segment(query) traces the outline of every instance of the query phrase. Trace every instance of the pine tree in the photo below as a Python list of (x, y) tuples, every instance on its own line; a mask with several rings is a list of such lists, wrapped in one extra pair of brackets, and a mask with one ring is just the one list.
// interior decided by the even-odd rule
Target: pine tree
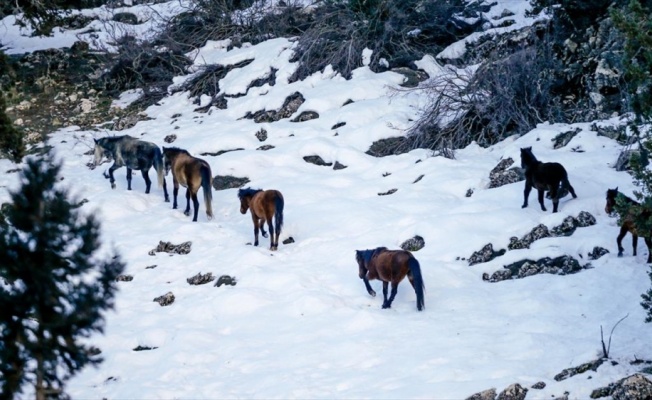
[[(625, 39), (623, 60), (625, 81), (630, 99), (630, 106), (635, 118), (630, 124), (630, 128), (640, 144), (639, 154), (631, 159), (631, 170), (635, 186), (640, 188), (633, 193), (642, 205), (633, 209), (637, 229), (642, 232), (652, 232), (652, 219), (647, 211), (652, 209), (652, 171), (649, 166), (649, 155), (652, 151), (652, 37), (650, 33), (652, 29), (652, 1), (648, 0), (631, 0), (626, 8), (620, 10), (616, 9), (611, 12), (615, 26), (622, 32)], [(643, 300), (641, 304), (647, 312), (646, 322), (652, 322), (652, 288), (642, 295)], [(627, 206), (621, 202), (617, 208), (620, 215), (627, 212)], [(652, 282), (652, 270), (649, 275)]]
[(40, 160), (29, 159), (21, 174), (22, 187), (11, 193), (12, 204), (6, 212), (8, 224), (0, 227), (0, 332), (0, 398), (12, 398), (23, 391), (25, 385), (33, 385), (37, 400), (48, 398), (65, 397), (64, 383), (87, 364), (96, 365), (102, 361), (97, 349), (89, 345), (86, 339), (94, 332), (104, 332), (104, 311), (113, 308), (113, 298), (117, 289), (116, 278), (125, 268), (118, 255), (103, 259), (96, 254), (100, 246), (100, 225), (93, 215), (83, 216), (75, 203), (70, 201), (66, 190), (57, 186), (61, 164), (56, 163), (50, 154)]
[(23, 135), (14, 125), (5, 111), (6, 107), (6, 103), (4, 97), (0, 91), (0, 154), (4, 153), (10, 157), (13, 161), (18, 162), (22, 159), (25, 150), (25, 146), (23, 142)]

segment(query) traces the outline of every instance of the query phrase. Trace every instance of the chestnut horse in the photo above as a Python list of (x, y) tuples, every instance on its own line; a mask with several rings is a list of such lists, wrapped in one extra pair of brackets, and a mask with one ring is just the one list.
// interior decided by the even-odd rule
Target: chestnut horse
[[(639, 203), (627, 196), (619, 192), (617, 187), (614, 189), (607, 189), (606, 198), (605, 212), (610, 215), (615, 210), (617, 198), (620, 196), (627, 208), (627, 214), (620, 216), (619, 222), (621, 226), (619, 234), (617, 238), (618, 252), (618, 257), (622, 257), (623, 253), (622, 240), (629, 231), (632, 235), (633, 255), (637, 256), (637, 247), (638, 237), (641, 232), (637, 227), (635, 221), (636, 215), (631, 207), (640, 207)], [(649, 233), (642, 235), (648, 248), (648, 254), (647, 263), (652, 263), (652, 240)], [(652, 214), (646, 210), (642, 210), (640, 214), (641, 218), (648, 219)]]
[(212, 207), (212, 195), (211, 191), (212, 177), (210, 165), (206, 161), (192, 156), (185, 150), (174, 147), (167, 148), (163, 146), (163, 154), (166, 174), (172, 170), (173, 184), (173, 209), (177, 209), (177, 198), (179, 185), (186, 187), (186, 197), (187, 203), (184, 215), (190, 215), (190, 198), (192, 198), (194, 209), (193, 223), (197, 221), (199, 205), (197, 193), (201, 186), (203, 189), (206, 214), (209, 220), (213, 218)]
[[(267, 222), (270, 234), (270, 250), (278, 250), (278, 241), (281, 231), (283, 223), (283, 217), (284, 199), (281, 193), (277, 190), (266, 190), (246, 188), (238, 190), (238, 197), (241, 203), (240, 210), (241, 214), (246, 214), (247, 210), (250, 210), (254, 226), (254, 233), (255, 237), (254, 246), (258, 246), (259, 242), (258, 238), (259, 228), (262, 233), (263, 237), (267, 237), (264, 227), (265, 220)], [(275, 216), (275, 226), (272, 225), (272, 220)]]
[(569, 182), (566, 170), (561, 164), (554, 162), (549, 162), (545, 163), (538, 161), (532, 152), (532, 147), (521, 148), (521, 162), (522, 166), (525, 170), (525, 178), (524, 201), (522, 208), (528, 207), (528, 199), (532, 186), (538, 190), (538, 198), (542, 211), (547, 211), (544, 205), (544, 192), (548, 190), (553, 202), (553, 213), (558, 212), (559, 194), (560, 186), (566, 189), (572, 194), (573, 198), (577, 198), (574, 189)]
[[(380, 247), (370, 250), (356, 250), (356, 258), (359, 268), (359, 277), (363, 280), (368, 293), (375, 298), (376, 293), (369, 284), (369, 280), (378, 279), (383, 282), (383, 293), (384, 299), (382, 309), (389, 308), (397, 293), (398, 284), (407, 276), (416, 293), (417, 300), (416, 304), (418, 312), (425, 308), (424, 297), (425, 288), (421, 272), (419, 263), (413, 255), (409, 251), (399, 250), (389, 250), (384, 247)], [(389, 299), (387, 297), (388, 285), (391, 282), (392, 287)]]

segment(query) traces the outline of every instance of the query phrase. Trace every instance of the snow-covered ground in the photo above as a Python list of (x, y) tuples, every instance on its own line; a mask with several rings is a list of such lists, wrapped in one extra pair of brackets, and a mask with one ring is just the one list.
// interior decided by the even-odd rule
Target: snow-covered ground
[[(72, 194), (89, 201), (82, 208), (101, 217), (105, 250), (114, 248), (123, 255), (132, 282), (120, 282), (116, 310), (107, 314), (106, 333), (92, 338), (106, 360), (97, 369), (89, 367), (71, 380), (66, 389), (74, 399), (354, 398), (417, 398), (462, 399), (493, 386), (499, 391), (516, 382), (528, 388), (540, 381), (547, 383), (543, 390), (530, 389), (527, 399), (547, 399), (568, 393), (571, 399), (587, 399), (593, 390), (640, 370), (631, 360), (652, 358), (652, 324), (645, 324), (639, 295), (649, 288), (647, 250), (641, 240), (638, 257), (631, 256), (630, 236), (625, 239), (625, 258), (616, 258), (617, 221), (604, 213), (605, 190), (617, 186), (628, 195), (634, 189), (629, 175), (612, 169), (622, 146), (592, 130), (591, 124), (542, 125), (523, 136), (486, 148), (473, 145), (458, 151), (454, 160), (434, 156), (426, 149), (378, 159), (364, 153), (374, 141), (403, 134), (427, 99), (419, 92), (393, 92), (404, 77), (391, 72), (376, 74), (362, 66), (349, 81), (328, 70), (291, 85), (287, 80), (296, 66), (289, 62), (293, 42), (277, 39), (228, 51), (220, 43), (210, 43), (198, 52), (197, 63), (233, 64), (254, 56), (255, 61), (228, 74), (219, 85), (226, 94), (243, 94), (249, 82), (276, 68), (276, 85), (248, 89), (245, 96), (228, 99), (228, 109), (196, 114), (196, 105), (184, 92), (171, 95), (146, 111), (151, 119), (121, 132), (63, 129), (51, 135), (50, 143), (63, 163), (62, 175)], [(116, 171), (117, 187), (114, 191), (101, 174), (110, 164), (88, 169), (93, 138), (126, 133), (163, 146), (166, 135), (177, 135), (174, 144), (195, 154), (243, 148), (216, 156), (199, 156), (210, 163), (213, 174), (250, 178), (250, 187), (281, 190), (285, 198), (285, 223), (280, 241), (292, 237), (296, 242), (269, 252), (269, 238), (254, 248), (251, 217), (240, 215), (236, 189), (213, 192), (214, 219), (208, 222), (202, 198), (197, 224), (163, 201), (162, 190), (155, 185), (147, 196), (139, 173), (133, 179), (133, 191), (126, 191), (125, 168)], [(404, 280), (391, 309), (381, 310), (380, 282), (371, 281), (379, 296), (369, 297), (359, 277), (354, 251), (384, 246), (393, 249), (416, 234), (424, 237), (426, 246), (413, 254), (420, 262), (426, 288), (426, 311), (416, 312), (414, 290)], [(563, 197), (559, 213), (541, 212), (533, 192), (528, 209), (522, 209), (523, 182), (488, 190), (489, 173), (503, 157), (519, 160), (519, 148), (531, 145), (537, 158), (564, 164), (579, 198)], [(562, 276), (545, 274), (495, 283), (484, 282), (481, 277), (517, 260), (569, 254), (584, 263), (595, 245), (612, 251), (577, 274)], [(583, 210), (595, 216), (597, 225), (578, 229), (572, 236), (541, 239), (527, 249), (511, 251), (487, 263), (470, 266), (465, 259), (488, 243), (505, 249), (511, 236), (521, 237), (541, 222), (550, 228)], [(610, 363), (558, 383), (553, 378), (558, 372), (601, 357), (600, 327), (608, 332), (624, 315), (629, 315), (613, 332)], [(293, 117), (272, 123), (258, 123), (242, 118), (247, 112), (278, 109), (288, 95), (298, 91), (306, 100)], [(5, 18), (0, 41), (16, 52), (36, 49)], [(0, 159), (0, 203), (19, 183), (15, 164)], [(201, 272), (236, 277), (236, 286), (191, 285), (185, 280)], [(188, 255), (148, 254), (160, 241), (193, 242)], [(554, 150), (552, 139), (561, 132), (581, 128), (567, 146)], [(348, 166), (340, 170), (306, 163), (302, 157), (313, 155)], [(163, 308), (152, 299), (173, 291), (176, 302)], [(303, 111), (316, 111), (320, 118), (304, 122), (289, 122)], [(522, 9), (524, 1), (500, 1), (497, 7)], [(71, 44), (68, 31), (47, 46)], [(265, 128), (268, 139), (261, 143), (254, 134)], [(134, 352), (138, 345), (154, 349)], [(256, 149), (263, 145), (275, 146), (266, 151)], [(394, 188), (395, 194), (378, 196)]]

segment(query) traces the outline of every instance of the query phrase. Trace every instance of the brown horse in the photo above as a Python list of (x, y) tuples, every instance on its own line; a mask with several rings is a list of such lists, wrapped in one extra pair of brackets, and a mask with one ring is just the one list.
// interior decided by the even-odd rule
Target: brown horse
[[(251, 210), (251, 214), (254, 226), (254, 231), (255, 239), (254, 246), (258, 246), (259, 242), (258, 238), (259, 228), (264, 238), (268, 236), (264, 229), (264, 223), (267, 222), (270, 233), (270, 250), (278, 250), (278, 241), (281, 231), (283, 223), (283, 216), (284, 200), (282, 194), (277, 190), (266, 190), (246, 188), (238, 190), (238, 197), (241, 203), (240, 210), (242, 214), (246, 214), (247, 210)], [(272, 225), (272, 218), (275, 217), (275, 226)]]
[(197, 221), (199, 202), (197, 198), (197, 192), (201, 186), (203, 189), (206, 214), (209, 220), (213, 218), (212, 207), (212, 195), (211, 191), (212, 177), (210, 165), (206, 161), (192, 156), (185, 150), (174, 147), (167, 148), (163, 146), (163, 152), (166, 175), (171, 169), (173, 180), (173, 209), (177, 209), (177, 198), (179, 185), (187, 188), (186, 194), (187, 204), (184, 212), (185, 216), (190, 214), (190, 198), (192, 197), (194, 208), (194, 214), (193, 221)]
[[(359, 277), (363, 280), (367, 290), (370, 295), (375, 297), (376, 293), (369, 284), (369, 280), (378, 279), (383, 282), (383, 290), (384, 300), (382, 308), (389, 308), (397, 293), (398, 284), (407, 276), (416, 293), (417, 299), (417, 310), (420, 311), (425, 308), (424, 297), (425, 288), (421, 272), (419, 263), (410, 252), (402, 250), (389, 250), (384, 247), (380, 247), (370, 250), (356, 250), (356, 257), (359, 267)], [(392, 287), (389, 299), (387, 297), (388, 285), (391, 282)]]
[[(606, 195), (606, 200), (605, 213), (610, 214), (615, 210), (617, 199), (620, 195), (627, 207), (627, 215), (621, 215), (619, 222), (621, 226), (620, 232), (617, 238), (618, 252), (618, 256), (622, 257), (623, 253), (622, 240), (629, 231), (632, 235), (633, 255), (637, 256), (637, 244), (640, 231), (637, 227), (635, 221), (636, 214), (634, 212), (633, 207), (640, 207), (639, 203), (627, 196), (619, 192), (617, 187), (614, 189), (608, 189)], [(652, 240), (649, 233), (642, 235), (648, 248), (648, 254), (647, 263), (652, 263)], [(647, 210), (643, 210), (640, 214), (640, 218), (648, 219), (652, 214)]]

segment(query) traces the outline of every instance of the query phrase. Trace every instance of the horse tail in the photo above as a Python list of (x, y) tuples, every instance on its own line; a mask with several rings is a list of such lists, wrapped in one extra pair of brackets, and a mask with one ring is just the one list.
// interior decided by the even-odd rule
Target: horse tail
[(206, 213), (209, 220), (213, 218), (212, 205), (212, 196), (211, 187), (212, 179), (209, 166), (202, 166), (200, 169), (202, 180), (202, 185), (204, 196), (204, 200), (206, 209)]
[(425, 287), (422, 276), (421, 272), (420, 265), (416, 258), (412, 257), (408, 260), (408, 265), (411, 275), (413, 279), (414, 288), (417, 298), (417, 309), (420, 311), (425, 308), (425, 304), (424, 297)]
[(280, 234), (282, 228), (283, 222), (283, 218), (284, 200), (283, 198), (280, 194), (275, 197), (275, 230), (277, 235)]
[(153, 161), (154, 167), (157, 173), (158, 180), (158, 184), (159, 188), (163, 187), (164, 183), (165, 175), (165, 170), (163, 160), (163, 156), (161, 150), (156, 146), (154, 150), (154, 157)]

